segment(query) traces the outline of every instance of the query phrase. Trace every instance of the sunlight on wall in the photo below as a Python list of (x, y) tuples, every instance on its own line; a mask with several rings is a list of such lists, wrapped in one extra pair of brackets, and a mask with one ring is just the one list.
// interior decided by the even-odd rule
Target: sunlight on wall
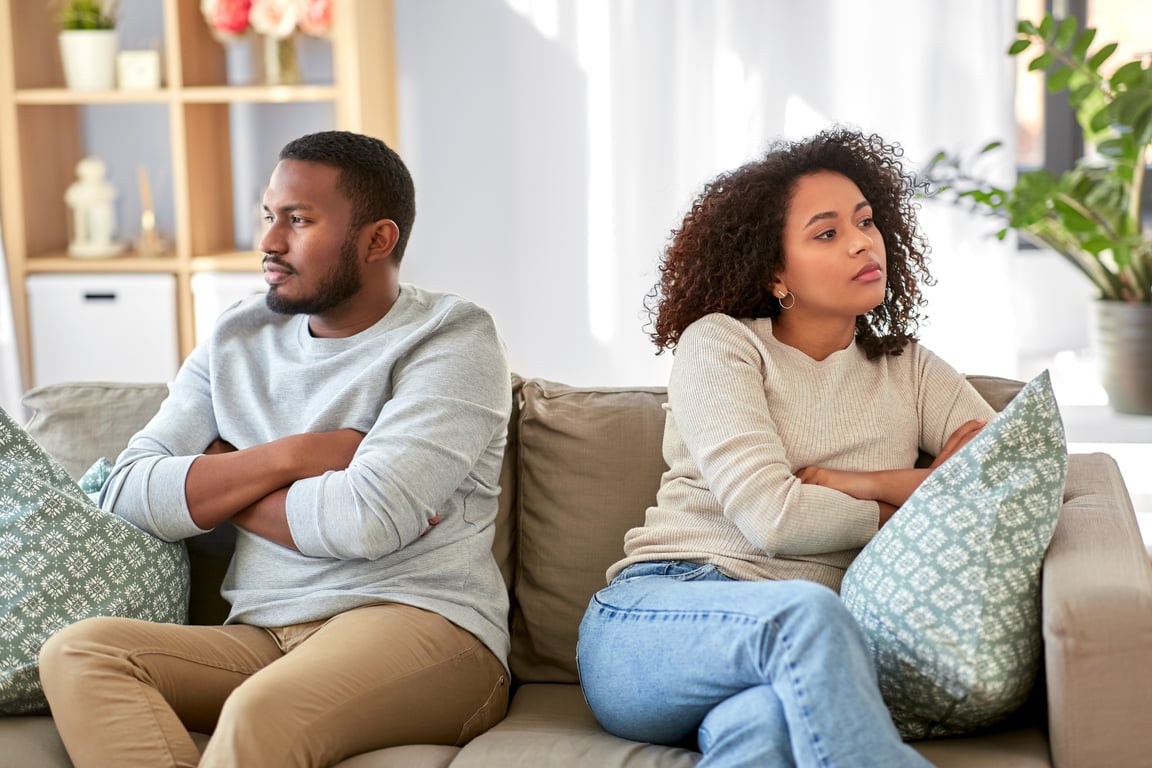
[(714, 93), (713, 117), (714, 125), (713, 161), (716, 167), (723, 169), (735, 168), (748, 160), (763, 142), (766, 132), (762, 117), (764, 113), (763, 88), (758, 75), (747, 71), (745, 64), (737, 53), (731, 50), (723, 50), (717, 53), (714, 69), (713, 89)]
[(784, 133), (790, 138), (802, 138), (815, 134), (829, 124), (828, 118), (813, 107), (801, 97), (795, 94), (790, 94), (785, 101), (784, 112)]
[(559, 28), (559, 19), (558, 0), (504, 0), (509, 8), (531, 22), (540, 34), (550, 39), (554, 39), (558, 36)]
[(610, 343), (615, 335), (614, 310), (618, 303), (618, 287), (614, 265), (615, 201), (612, 193), (615, 188), (613, 182), (614, 156), (612, 135), (611, 22), (607, 3), (601, 2), (581, 2), (576, 8), (577, 20), (577, 61), (587, 76), (588, 195), (587, 270), (588, 320), (591, 333), (598, 342)]

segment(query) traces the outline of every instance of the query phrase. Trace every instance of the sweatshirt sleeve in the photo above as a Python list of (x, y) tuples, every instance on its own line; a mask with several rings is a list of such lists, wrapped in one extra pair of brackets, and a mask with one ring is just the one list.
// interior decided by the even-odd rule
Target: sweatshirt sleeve
[(877, 532), (880, 507), (875, 502), (859, 500), (825, 487), (803, 484), (794, 474), (770, 411), (765, 388), (764, 362), (759, 350), (748, 338), (737, 320), (711, 315), (690, 325), (679, 341), (669, 383), (669, 407), (686, 448), (712, 494), (716, 497), (724, 512), (749, 542), (773, 556), (818, 554), (861, 547)]
[[(454, 304), (392, 370), (393, 391), (347, 469), (295, 482), (287, 496), (287, 515), (291, 533), (300, 552), (314, 557), (379, 559), (416, 541), (428, 528), (429, 520), (447, 509), (455, 499), (490, 481), (476, 469), (483, 456), (499, 470), (511, 401), (510, 378), (502, 346), (490, 315), (476, 305), (462, 301)], [(485, 487), (478, 492), (492, 497), (497, 489)]]
[(207, 351), (199, 347), (188, 358), (169, 387), (169, 394), (148, 424), (132, 438), (117, 460), (114, 468), (103, 488), (99, 500), (101, 507), (164, 540), (174, 541), (205, 533), (192, 520), (184, 494), (185, 478), (192, 463), (218, 435), (207, 376)]

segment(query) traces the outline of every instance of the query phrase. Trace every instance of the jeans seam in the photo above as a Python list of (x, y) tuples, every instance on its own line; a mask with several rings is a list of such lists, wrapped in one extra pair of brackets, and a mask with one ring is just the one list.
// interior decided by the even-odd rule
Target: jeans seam
[(819, 765), (828, 766), (828, 755), (824, 753), (822, 741), (819, 734), (813, 731), (811, 724), (809, 702), (809, 695), (793, 672), (795, 667), (793, 645), (790, 635), (782, 631), (780, 625), (776, 622), (769, 622), (773, 625), (774, 634), (784, 652), (788, 683), (800, 706), (801, 714), (810, 745)]

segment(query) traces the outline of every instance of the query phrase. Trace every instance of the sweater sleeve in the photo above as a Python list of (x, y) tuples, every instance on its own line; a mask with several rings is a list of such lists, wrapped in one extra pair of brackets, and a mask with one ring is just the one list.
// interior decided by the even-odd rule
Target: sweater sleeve
[[(485, 452), (502, 453), (511, 398), (509, 375), (502, 346), (490, 315), (475, 305), (460, 301), (398, 362), (392, 373), (392, 394), (346, 470), (298, 481), (291, 486), (287, 498), (288, 523), (299, 551), (309, 556), (343, 559), (379, 559), (417, 540), (460, 489), (485, 482), (474, 470)], [(485, 495), (495, 495), (495, 488), (484, 488)]]
[(199, 347), (189, 356), (169, 387), (169, 394), (148, 424), (130, 440), (101, 491), (99, 506), (164, 540), (174, 541), (205, 533), (192, 520), (184, 494), (185, 478), (192, 463), (219, 434), (214, 413), (208, 380), (206, 348)]
[[(879, 509), (875, 501), (862, 501), (826, 487), (804, 484), (794, 475), (770, 411), (766, 391), (764, 360), (739, 321), (721, 316), (709, 316), (691, 325), (680, 338), (669, 382), (669, 407), (686, 448), (706, 484), (728, 517), (750, 543), (772, 556), (817, 554), (861, 547), (877, 532)], [(784, 407), (804, 407), (798, 402)]]
[(920, 448), (934, 457), (938, 455), (949, 436), (965, 422), (974, 419), (992, 420), (997, 413), (963, 375), (928, 349), (917, 344), (919, 358), (918, 397), (920, 429)]

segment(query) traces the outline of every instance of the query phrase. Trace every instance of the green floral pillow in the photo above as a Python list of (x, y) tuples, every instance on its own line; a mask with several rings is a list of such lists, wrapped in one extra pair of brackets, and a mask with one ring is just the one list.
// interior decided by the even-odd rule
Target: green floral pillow
[(857, 557), (842, 579), (841, 596), (862, 627), (875, 659), (881, 691), (900, 733), (909, 740), (963, 733), (992, 725), (1018, 709), (1027, 700), (1039, 669), (1042, 650), (1040, 622), (1040, 569), (1060, 511), (1067, 470), (1067, 451), (1062, 423), (1046, 371), (1028, 384), (978, 436), (933, 472)]
[(48, 709), (39, 684), (38, 655), (43, 642), (59, 628), (91, 616), (123, 616), (159, 622), (186, 623), (190, 572), (183, 543), (164, 543), (118, 517), (100, 511), (81, 487), (4, 411), (0, 409), (0, 702), (0, 714), (30, 714)]

